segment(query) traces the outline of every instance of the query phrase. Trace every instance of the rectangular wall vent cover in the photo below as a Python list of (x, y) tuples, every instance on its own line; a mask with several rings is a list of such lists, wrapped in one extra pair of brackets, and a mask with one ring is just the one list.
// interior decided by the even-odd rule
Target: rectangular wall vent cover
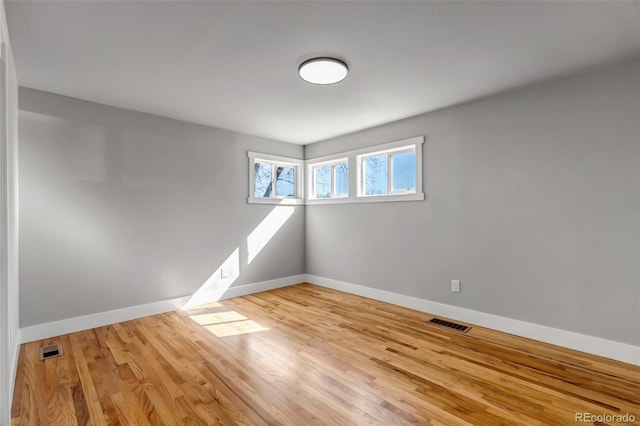
[(430, 320), (427, 322), (434, 324), (444, 327), (445, 327), (458, 331), (465, 333), (471, 329), (471, 327), (455, 323), (437, 318), (436, 319), (435, 317)]
[(39, 359), (43, 360), (62, 355), (62, 349), (60, 344), (53, 344), (55, 345), (45, 346), (40, 348), (40, 352)]

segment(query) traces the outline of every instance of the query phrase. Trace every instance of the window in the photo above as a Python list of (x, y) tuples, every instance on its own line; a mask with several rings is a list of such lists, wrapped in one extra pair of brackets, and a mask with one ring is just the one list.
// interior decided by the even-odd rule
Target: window
[(314, 199), (325, 199), (347, 197), (349, 188), (348, 175), (348, 164), (347, 159), (343, 159), (329, 163), (316, 164), (309, 166), (311, 170), (311, 185), (309, 198)]
[(307, 160), (306, 174), (309, 184), (307, 190), (307, 204), (340, 203), (394, 201), (407, 201), (424, 200), (422, 189), (422, 146), (425, 137), (416, 137), (362, 149), (330, 155), (325, 157)]
[(372, 196), (415, 193), (416, 189), (416, 155), (415, 146), (407, 146), (380, 152), (358, 156), (358, 162), (361, 172), (362, 170), (361, 182), (359, 186), (359, 196)]
[(254, 203), (300, 204), (302, 200), (302, 187), (300, 183), (300, 171), (302, 164), (301, 160), (249, 152), (249, 166), (250, 196), (248, 202)]
[(351, 151), (338, 153), (305, 161), (292, 158), (249, 152), (249, 203), (278, 204), (311, 204), (410, 201), (424, 200), (425, 196), (422, 190), (422, 148), (424, 141), (423, 135), (411, 138)]

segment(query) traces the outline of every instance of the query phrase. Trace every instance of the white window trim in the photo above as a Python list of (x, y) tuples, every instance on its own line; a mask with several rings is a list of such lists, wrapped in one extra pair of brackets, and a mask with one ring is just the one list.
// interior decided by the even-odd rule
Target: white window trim
[[(309, 183), (305, 197), (305, 204), (311, 205), (320, 204), (360, 203), (381, 202), (415, 201), (424, 200), (422, 167), (424, 136), (417, 136), (411, 138), (350, 151), (338, 153), (312, 159), (305, 160), (306, 176)], [(407, 151), (415, 149), (416, 167), (416, 191), (399, 191), (391, 192), (391, 187), (388, 194), (376, 195), (361, 195), (359, 191), (362, 186), (362, 167), (360, 159), (365, 156), (394, 152), (398, 152), (401, 147), (406, 147)], [(312, 175), (314, 166), (334, 163), (347, 157), (349, 172), (349, 197), (319, 198), (309, 198), (314, 192)], [(389, 185), (392, 185), (392, 166), (390, 164), (388, 174), (390, 172)]]
[[(304, 161), (292, 158), (254, 152), (248, 151), (249, 165), (249, 192), (248, 203), (261, 204), (296, 205), (304, 203)], [(275, 196), (270, 198), (259, 198), (254, 196), (255, 192), (255, 161), (261, 161), (294, 168), (295, 180), (295, 197), (279, 197)], [(275, 195), (276, 191), (274, 186), (273, 190)]]

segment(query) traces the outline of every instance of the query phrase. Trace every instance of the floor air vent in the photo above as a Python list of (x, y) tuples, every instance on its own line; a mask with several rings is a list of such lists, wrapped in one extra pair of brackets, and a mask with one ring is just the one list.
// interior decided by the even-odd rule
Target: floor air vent
[(45, 346), (40, 348), (40, 352), (39, 359), (43, 360), (62, 355), (62, 349), (60, 344), (53, 344), (55, 345)]
[(471, 329), (471, 327), (455, 323), (437, 318), (433, 318), (427, 322), (458, 331), (465, 333)]

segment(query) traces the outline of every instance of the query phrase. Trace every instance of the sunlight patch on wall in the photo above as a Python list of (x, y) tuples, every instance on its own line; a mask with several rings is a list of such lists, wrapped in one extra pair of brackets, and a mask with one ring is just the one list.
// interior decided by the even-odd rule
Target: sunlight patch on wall
[(247, 238), (248, 260), (249, 265), (264, 248), (273, 237), (294, 213), (294, 207), (290, 206), (276, 206), (251, 233)]
[(239, 262), (239, 248), (236, 248), (231, 254), (220, 266), (192, 296), (184, 306), (183, 309), (218, 301), (226, 292), (239, 276), (240, 267)]

